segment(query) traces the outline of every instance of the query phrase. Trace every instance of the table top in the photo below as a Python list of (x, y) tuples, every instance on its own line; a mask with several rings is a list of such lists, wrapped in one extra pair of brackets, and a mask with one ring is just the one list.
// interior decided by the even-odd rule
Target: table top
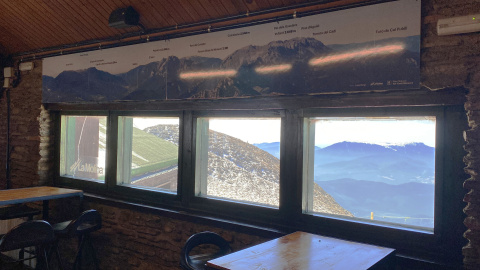
[(322, 269), (326, 270), (337, 269), (367, 269), (371, 267), (384, 259), (388, 256), (394, 256), (396, 250), (388, 248), (348, 241), (302, 232), (296, 232), (234, 253), (206, 262), (210, 269), (236, 270), (234, 269), (260, 269), (264, 270), (277, 269), (300, 269), (304, 270), (315, 269)]
[(0, 206), (3, 205), (31, 202), (35, 201), (55, 199), (76, 196), (83, 197), (83, 191), (79, 190), (45, 186), (38, 186), (40, 187), (35, 187), (14, 189), (0, 190)]

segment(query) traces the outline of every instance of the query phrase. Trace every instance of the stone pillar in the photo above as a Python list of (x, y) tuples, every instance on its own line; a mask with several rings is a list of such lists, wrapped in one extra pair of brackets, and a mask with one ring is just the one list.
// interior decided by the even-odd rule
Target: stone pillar
[(464, 133), (466, 143), (465, 148), (467, 154), (464, 158), (466, 165), (465, 171), (471, 176), (464, 183), (464, 188), (469, 192), (465, 195), (464, 200), (468, 204), (464, 209), (466, 216), (464, 223), (468, 230), (463, 234), (469, 242), (462, 250), (464, 257), (464, 265), (465, 269), (480, 269), (480, 178), (479, 174), (480, 166), (480, 68), (471, 74), (473, 74), (470, 78), (469, 92), (465, 106), (467, 113), (469, 125), (470, 129)]
[[(10, 168), (11, 188), (17, 188), (51, 184), (53, 179), (47, 175), (53, 171), (47, 166), (49, 170), (45, 171), (45, 157), (53, 161), (52, 152), (46, 153), (39, 149), (45, 149), (45, 145), (42, 145), (42, 141), (48, 140), (49, 134), (53, 132), (48, 125), (50, 118), (42, 106), (42, 61), (34, 61), (34, 70), (21, 72), (19, 83), (16, 87), (9, 90), (11, 99), (10, 108), (11, 113), (10, 122)], [(46, 149), (53, 149), (50, 145)]]
[(41, 105), (40, 111), (40, 115), (38, 116), (39, 128), (39, 140), (40, 138), (39, 149), (40, 159), (38, 165), (39, 185), (53, 185), (54, 169), (54, 136), (55, 132), (54, 128), (54, 120), (50, 113)]

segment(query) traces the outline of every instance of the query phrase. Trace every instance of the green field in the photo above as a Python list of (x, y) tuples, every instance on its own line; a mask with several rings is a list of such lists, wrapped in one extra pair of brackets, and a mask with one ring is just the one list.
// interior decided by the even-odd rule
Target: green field
[[(178, 146), (170, 142), (137, 128), (133, 127), (132, 132), (133, 132), (131, 147), (128, 142), (126, 148), (127, 155), (131, 154), (131, 168), (130, 177), (141, 175), (150, 172), (158, 171), (178, 164)], [(106, 129), (107, 125), (106, 121), (106, 117), (99, 117), (98, 127), (99, 137), (99, 152), (106, 152)], [(68, 144), (62, 145), (61, 158), (62, 164), (65, 164), (67, 158), (66, 153), (70, 153), (72, 155), (71, 160), (68, 164), (69, 167), (74, 163), (76, 159), (72, 154), (74, 154), (76, 145), (75, 141), (71, 141)], [(68, 128), (75, 132), (76, 119), (71, 117), (72, 121), (70, 123), (64, 122), (61, 132), (62, 138), (66, 138), (67, 130)], [(97, 179), (101, 180), (105, 177), (102, 175)], [(130, 158), (124, 160), (128, 163)], [(64, 168), (65, 172), (68, 168)], [(126, 164), (125, 165), (130, 166), (130, 164)]]
[(139, 175), (144, 173), (169, 167), (178, 163), (178, 147), (174, 144), (137, 128), (133, 128), (132, 161), (132, 176)]

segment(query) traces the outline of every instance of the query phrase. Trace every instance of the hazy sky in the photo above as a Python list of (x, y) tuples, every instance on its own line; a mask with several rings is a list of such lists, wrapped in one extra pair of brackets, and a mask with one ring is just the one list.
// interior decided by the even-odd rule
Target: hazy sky
[[(321, 147), (325, 147), (332, 144), (344, 141), (369, 143), (383, 145), (402, 145), (414, 142), (420, 142), (435, 148), (435, 119), (431, 117), (418, 117), (416, 118), (376, 119), (372, 118), (366, 119), (362, 119), (358, 118), (354, 120), (350, 118), (347, 120), (320, 118), (316, 120), (315, 140), (315, 144)], [(247, 120), (243, 119), (224, 119), (216, 118), (210, 120), (209, 125), (210, 129), (235, 137), (251, 144), (269, 142), (280, 142), (281, 123), (279, 118), (274, 120), (268, 119)], [(158, 124), (178, 124), (178, 120), (139, 119), (135, 117), (134, 126), (141, 129)]]
[(272, 142), (280, 142), (281, 124), (281, 119), (273, 120), (236, 120), (233, 122), (229, 119), (215, 119), (209, 121), (209, 125), (210, 129), (235, 137), (251, 144), (257, 143)]
[[(346, 121), (326, 120), (316, 122), (315, 141), (316, 145), (322, 147), (345, 141), (369, 143), (383, 145), (402, 145), (414, 142), (421, 142), (431, 147), (435, 147), (435, 121), (433, 118), (429, 119), (422, 119), (418, 118), (413, 120), (389, 120), (385, 119), (377, 120), (370, 119), (361, 121), (355, 120)], [(276, 142), (280, 142), (280, 120), (256, 120), (258, 121), (247, 120), (231, 122), (233, 120), (215, 120), (210, 122), (210, 129), (224, 133), (238, 138), (246, 142), (252, 143)]]
[(375, 120), (371, 119), (360, 120), (336, 121), (319, 120), (316, 124), (316, 137), (315, 141), (317, 146), (324, 147), (339, 142), (345, 141), (369, 143), (383, 145), (402, 145), (414, 142), (421, 142), (431, 147), (435, 147), (435, 118), (431, 118), (408, 120), (406, 118), (402, 120), (388, 119), (379, 119)]

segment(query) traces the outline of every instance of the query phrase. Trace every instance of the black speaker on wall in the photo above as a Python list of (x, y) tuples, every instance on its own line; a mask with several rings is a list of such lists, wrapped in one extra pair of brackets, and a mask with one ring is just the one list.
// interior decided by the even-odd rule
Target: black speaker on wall
[(133, 9), (134, 8), (130, 6), (126, 8), (121, 8), (113, 11), (110, 15), (109, 20), (109, 26), (115, 28), (125, 28), (129, 27), (136, 26), (139, 24), (139, 14)]

